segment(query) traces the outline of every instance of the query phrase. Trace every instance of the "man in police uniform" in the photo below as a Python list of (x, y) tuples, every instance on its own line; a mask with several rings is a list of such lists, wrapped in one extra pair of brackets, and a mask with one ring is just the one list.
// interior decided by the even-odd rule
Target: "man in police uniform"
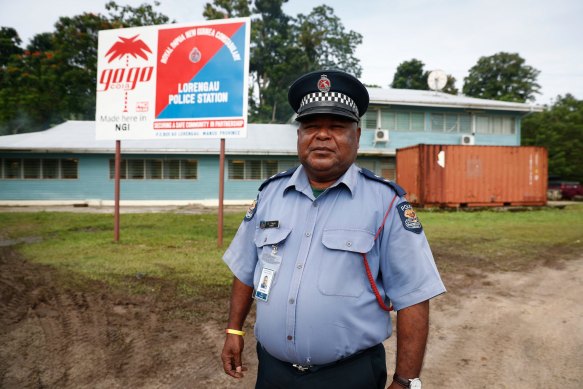
[(369, 98), (366, 88), (354, 77), (344, 72), (329, 70), (309, 73), (296, 80), (290, 88), (288, 98), (299, 122), (297, 147), (301, 166), (273, 176), (261, 185), (256, 203), (251, 207), (223, 258), (234, 275), (226, 340), (221, 356), (226, 374), (240, 379), (245, 369), (241, 359), (243, 347), (243, 325), (254, 298), (257, 305), (256, 333), (259, 364), (256, 388), (356, 389), (385, 388), (387, 377), (383, 341), (391, 335), (391, 318), (386, 306), (391, 303), (397, 312), (397, 366), (390, 388), (421, 388), (420, 374), (428, 331), (429, 299), (445, 291), (419, 220), (404, 197), (405, 193), (399, 186), (354, 165), (361, 133), (358, 121), (368, 108)]

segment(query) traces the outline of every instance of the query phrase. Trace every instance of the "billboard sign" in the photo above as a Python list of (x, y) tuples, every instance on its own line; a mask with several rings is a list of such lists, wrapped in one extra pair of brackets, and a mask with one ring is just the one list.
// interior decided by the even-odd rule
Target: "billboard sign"
[(238, 18), (211, 21), (193, 24), (176, 24), (99, 31), (96, 118), (96, 139), (122, 140), (127, 139), (221, 138), (246, 137), (247, 122), (250, 22), (250, 18)]

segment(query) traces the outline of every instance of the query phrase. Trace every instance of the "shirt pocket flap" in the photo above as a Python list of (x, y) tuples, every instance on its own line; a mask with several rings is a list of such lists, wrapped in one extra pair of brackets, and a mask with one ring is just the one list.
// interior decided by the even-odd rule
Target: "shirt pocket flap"
[(268, 245), (273, 245), (278, 244), (282, 242), (287, 238), (291, 231), (291, 229), (287, 228), (276, 228), (272, 229), (261, 229), (256, 232), (254, 240), (255, 243), (258, 248)]
[(361, 230), (335, 229), (323, 230), (323, 235), (322, 242), (327, 248), (335, 250), (352, 251), (350, 252), (366, 253), (370, 251), (374, 245), (374, 235), (367, 231)]

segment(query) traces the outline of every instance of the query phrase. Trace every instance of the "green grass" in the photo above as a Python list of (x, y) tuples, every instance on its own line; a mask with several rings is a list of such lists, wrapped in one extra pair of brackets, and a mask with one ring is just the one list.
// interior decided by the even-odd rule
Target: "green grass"
[[(29, 260), (51, 266), (75, 280), (86, 278), (125, 288), (136, 293), (155, 292), (165, 287), (172, 287), (177, 296), (192, 297), (202, 294), (217, 293), (222, 296), (227, 295), (232, 276), (221, 258), (243, 217), (242, 213), (225, 213), (224, 247), (217, 248), (217, 214), (189, 215), (168, 213), (144, 214), (124, 214), (121, 218), (121, 238), (119, 243), (113, 242), (113, 216), (100, 214), (39, 212), (35, 213), (0, 213), (0, 238), (11, 239), (36, 237), (41, 238), (38, 242), (18, 245), (16, 249)], [(440, 212), (422, 211), (418, 212), (440, 268), (444, 272), (466, 271), (473, 268), (496, 270), (520, 270), (546, 260), (566, 259), (581, 256), (583, 251), (583, 206), (572, 206), (565, 209), (548, 209), (524, 212)]]
[[(0, 237), (14, 239), (26, 237), (41, 237), (41, 242), (19, 245), (18, 251), (32, 261), (52, 266), (63, 272), (132, 289), (138, 293), (163, 287), (166, 283), (150, 281), (171, 281), (180, 295), (193, 296), (200, 293), (202, 289), (209, 291), (224, 290), (231, 280), (231, 274), (221, 259), (224, 248), (217, 248), (217, 215), (184, 215), (167, 213), (149, 214), (130, 214), (121, 216), (121, 239), (117, 244), (113, 240), (113, 215), (39, 212), (41, 213), (0, 213)], [(242, 216), (238, 214), (225, 214), (225, 248), (235, 233)]]
[(421, 212), (420, 215), (428, 238), (442, 271), (455, 270), (464, 270), (464, 268), (476, 268), (494, 270), (522, 270), (543, 262), (547, 263), (583, 256), (583, 205), (573, 205), (564, 209), (550, 208), (521, 212), (502, 212), (493, 210), (476, 212)]

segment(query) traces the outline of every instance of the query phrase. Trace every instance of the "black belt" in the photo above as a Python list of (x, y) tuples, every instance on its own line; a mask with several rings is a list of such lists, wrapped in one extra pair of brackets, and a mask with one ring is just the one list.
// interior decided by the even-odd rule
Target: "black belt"
[[(313, 373), (322, 369), (331, 367), (345, 363), (360, 358), (373, 351), (379, 347), (383, 347), (383, 351), (385, 350), (381, 343), (368, 349), (363, 350), (349, 356), (330, 363), (318, 365), (308, 365), (296, 364), (282, 361), (278, 361), (296, 370), (300, 373)], [(272, 356), (263, 348), (264, 353), (272, 358), (277, 360), (278, 359)]]

